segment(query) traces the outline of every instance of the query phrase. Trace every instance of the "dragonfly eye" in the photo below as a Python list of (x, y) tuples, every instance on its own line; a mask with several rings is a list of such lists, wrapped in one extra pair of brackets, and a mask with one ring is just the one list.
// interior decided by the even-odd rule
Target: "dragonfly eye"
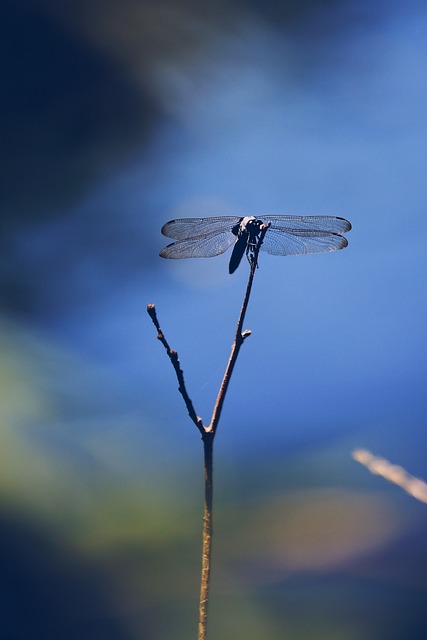
[(264, 224), (262, 220), (258, 219), (253, 219), (255, 220), (250, 220), (247, 224), (247, 228), (250, 230), (254, 231), (259, 232), (261, 226)]

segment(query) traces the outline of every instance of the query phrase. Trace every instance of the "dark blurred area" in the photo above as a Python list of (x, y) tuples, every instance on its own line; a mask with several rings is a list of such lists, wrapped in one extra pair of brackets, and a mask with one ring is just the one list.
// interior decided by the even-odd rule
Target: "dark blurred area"
[(202, 265), (164, 264), (158, 257), (161, 225), (170, 218), (259, 212), (343, 214), (353, 222), (349, 248), (333, 262), (289, 261), (285, 268), (263, 260), (249, 320), (257, 333), (237, 366), (218, 438), (214, 564), (209, 636), (216, 638), (327, 640), (423, 640), (427, 633), (425, 559), (426, 505), (350, 459), (354, 447), (366, 446), (407, 467), (414, 476), (426, 478), (424, 428), (427, 410), (423, 392), (426, 372), (423, 332), (427, 313), (421, 292), (425, 276), (425, 104), (425, 6), (416, 0), (407, 4), (345, 0), (237, 1), (149, 0), (4, 0), (0, 6), (1, 77), (0, 408), (0, 535), (2, 568), (0, 639), (187, 639), (196, 635), (202, 500), (202, 455), (199, 439), (186, 419), (171, 371), (144, 310), (147, 302), (158, 302), (172, 342), (185, 356), (185, 375), (200, 405), (211, 408), (225, 364), (245, 278), (228, 279), (222, 258)]
[(2, 513), (0, 524), (0, 538), (2, 562), (1, 597), (1, 616), (0, 631), (1, 637), (16, 640), (32, 637), (53, 640), (58, 638), (105, 639), (125, 639), (131, 637), (121, 625), (119, 617), (112, 612), (112, 602), (109, 596), (108, 575), (104, 568), (99, 568), (90, 558), (77, 555), (65, 545), (59, 546), (58, 541), (52, 532), (42, 530), (37, 522), (19, 519), (12, 513)]
[(131, 146), (149, 132), (159, 114), (154, 101), (144, 87), (133, 82), (124, 68), (66, 25), (54, 11), (49, 10), (48, 3), (12, 2), (5, 0), (0, 7), (2, 86), (1, 116), (3, 133), (1, 149), (2, 235), (11, 227), (21, 228), (27, 222), (39, 221), (75, 201), (102, 173), (110, 171)]

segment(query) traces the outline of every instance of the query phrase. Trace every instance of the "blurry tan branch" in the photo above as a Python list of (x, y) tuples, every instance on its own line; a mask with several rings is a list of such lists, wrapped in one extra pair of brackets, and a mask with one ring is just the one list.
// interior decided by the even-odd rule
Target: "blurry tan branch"
[(352, 452), (352, 457), (367, 468), (372, 473), (380, 476), (404, 489), (408, 494), (422, 502), (427, 503), (427, 485), (424, 481), (409, 474), (405, 469), (398, 465), (394, 465), (384, 458), (376, 456), (367, 450), (359, 449)]

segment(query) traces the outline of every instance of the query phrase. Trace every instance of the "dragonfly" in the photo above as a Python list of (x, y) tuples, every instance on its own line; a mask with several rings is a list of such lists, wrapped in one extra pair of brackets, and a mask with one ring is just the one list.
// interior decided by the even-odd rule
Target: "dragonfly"
[(351, 223), (342, 217), (328, 216), (266, 215), (259, 218), (252, 216), (230, 216), (174, 219), (164, 224), (160, 232), (165, 236), (176, 240), (161, 250), (160, 257), (174, 259), (212, 257), (223, 253), (234, 243), (229, 265), (229, 274), (234, 273), (238, 267), (244, 254), (246, 254), (250, 263), (254, 258), (255, 250), (258, 246), (264, 225), (268, 226), (259, 249), (271, 254), (280, 256), (329, 252), (342, 249), (349, 244), (343, 234), (351, 230)]

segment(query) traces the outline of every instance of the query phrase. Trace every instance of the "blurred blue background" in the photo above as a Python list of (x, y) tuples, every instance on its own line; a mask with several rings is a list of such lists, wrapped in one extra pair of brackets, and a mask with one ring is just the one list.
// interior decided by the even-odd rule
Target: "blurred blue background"
[(187, 0), (73, 0), (3, 0), (0, 10), (2, 85), (0, 288), (1, 401), (0, 532), (2, 562), (0, 635), (4, 640), (187, 638), (196, 636), (203, 489), (202, 449), (198, 432), (188, 418), (172, 370), (145, 310), (154, 301), (168, 341), (178, 351), (196, 411), (208, 423), (229, 354), (247, 277), (247, 263), (228, 276), (229, 253), (209, 260), (163, 261), (157, 254), (168, 241), (159, 234), (163, 222), (178, 217), (275, 213), (342, 215), (353, 223), (347, 250), (330, 254), (283, 258), (262, 254), (245, 327), (252, 330), (237, 362), (216, 440), (215, 532), (210, 629), (211, 638), (369, 640), (427, 637), (426, 506), (356, 463), (350, 455), (355, 448), (367, 448), (426, 480), (427, 362), (425, 344), (427, 84), (426, 6), (423, 2), (331, 0), (206, 2)]

